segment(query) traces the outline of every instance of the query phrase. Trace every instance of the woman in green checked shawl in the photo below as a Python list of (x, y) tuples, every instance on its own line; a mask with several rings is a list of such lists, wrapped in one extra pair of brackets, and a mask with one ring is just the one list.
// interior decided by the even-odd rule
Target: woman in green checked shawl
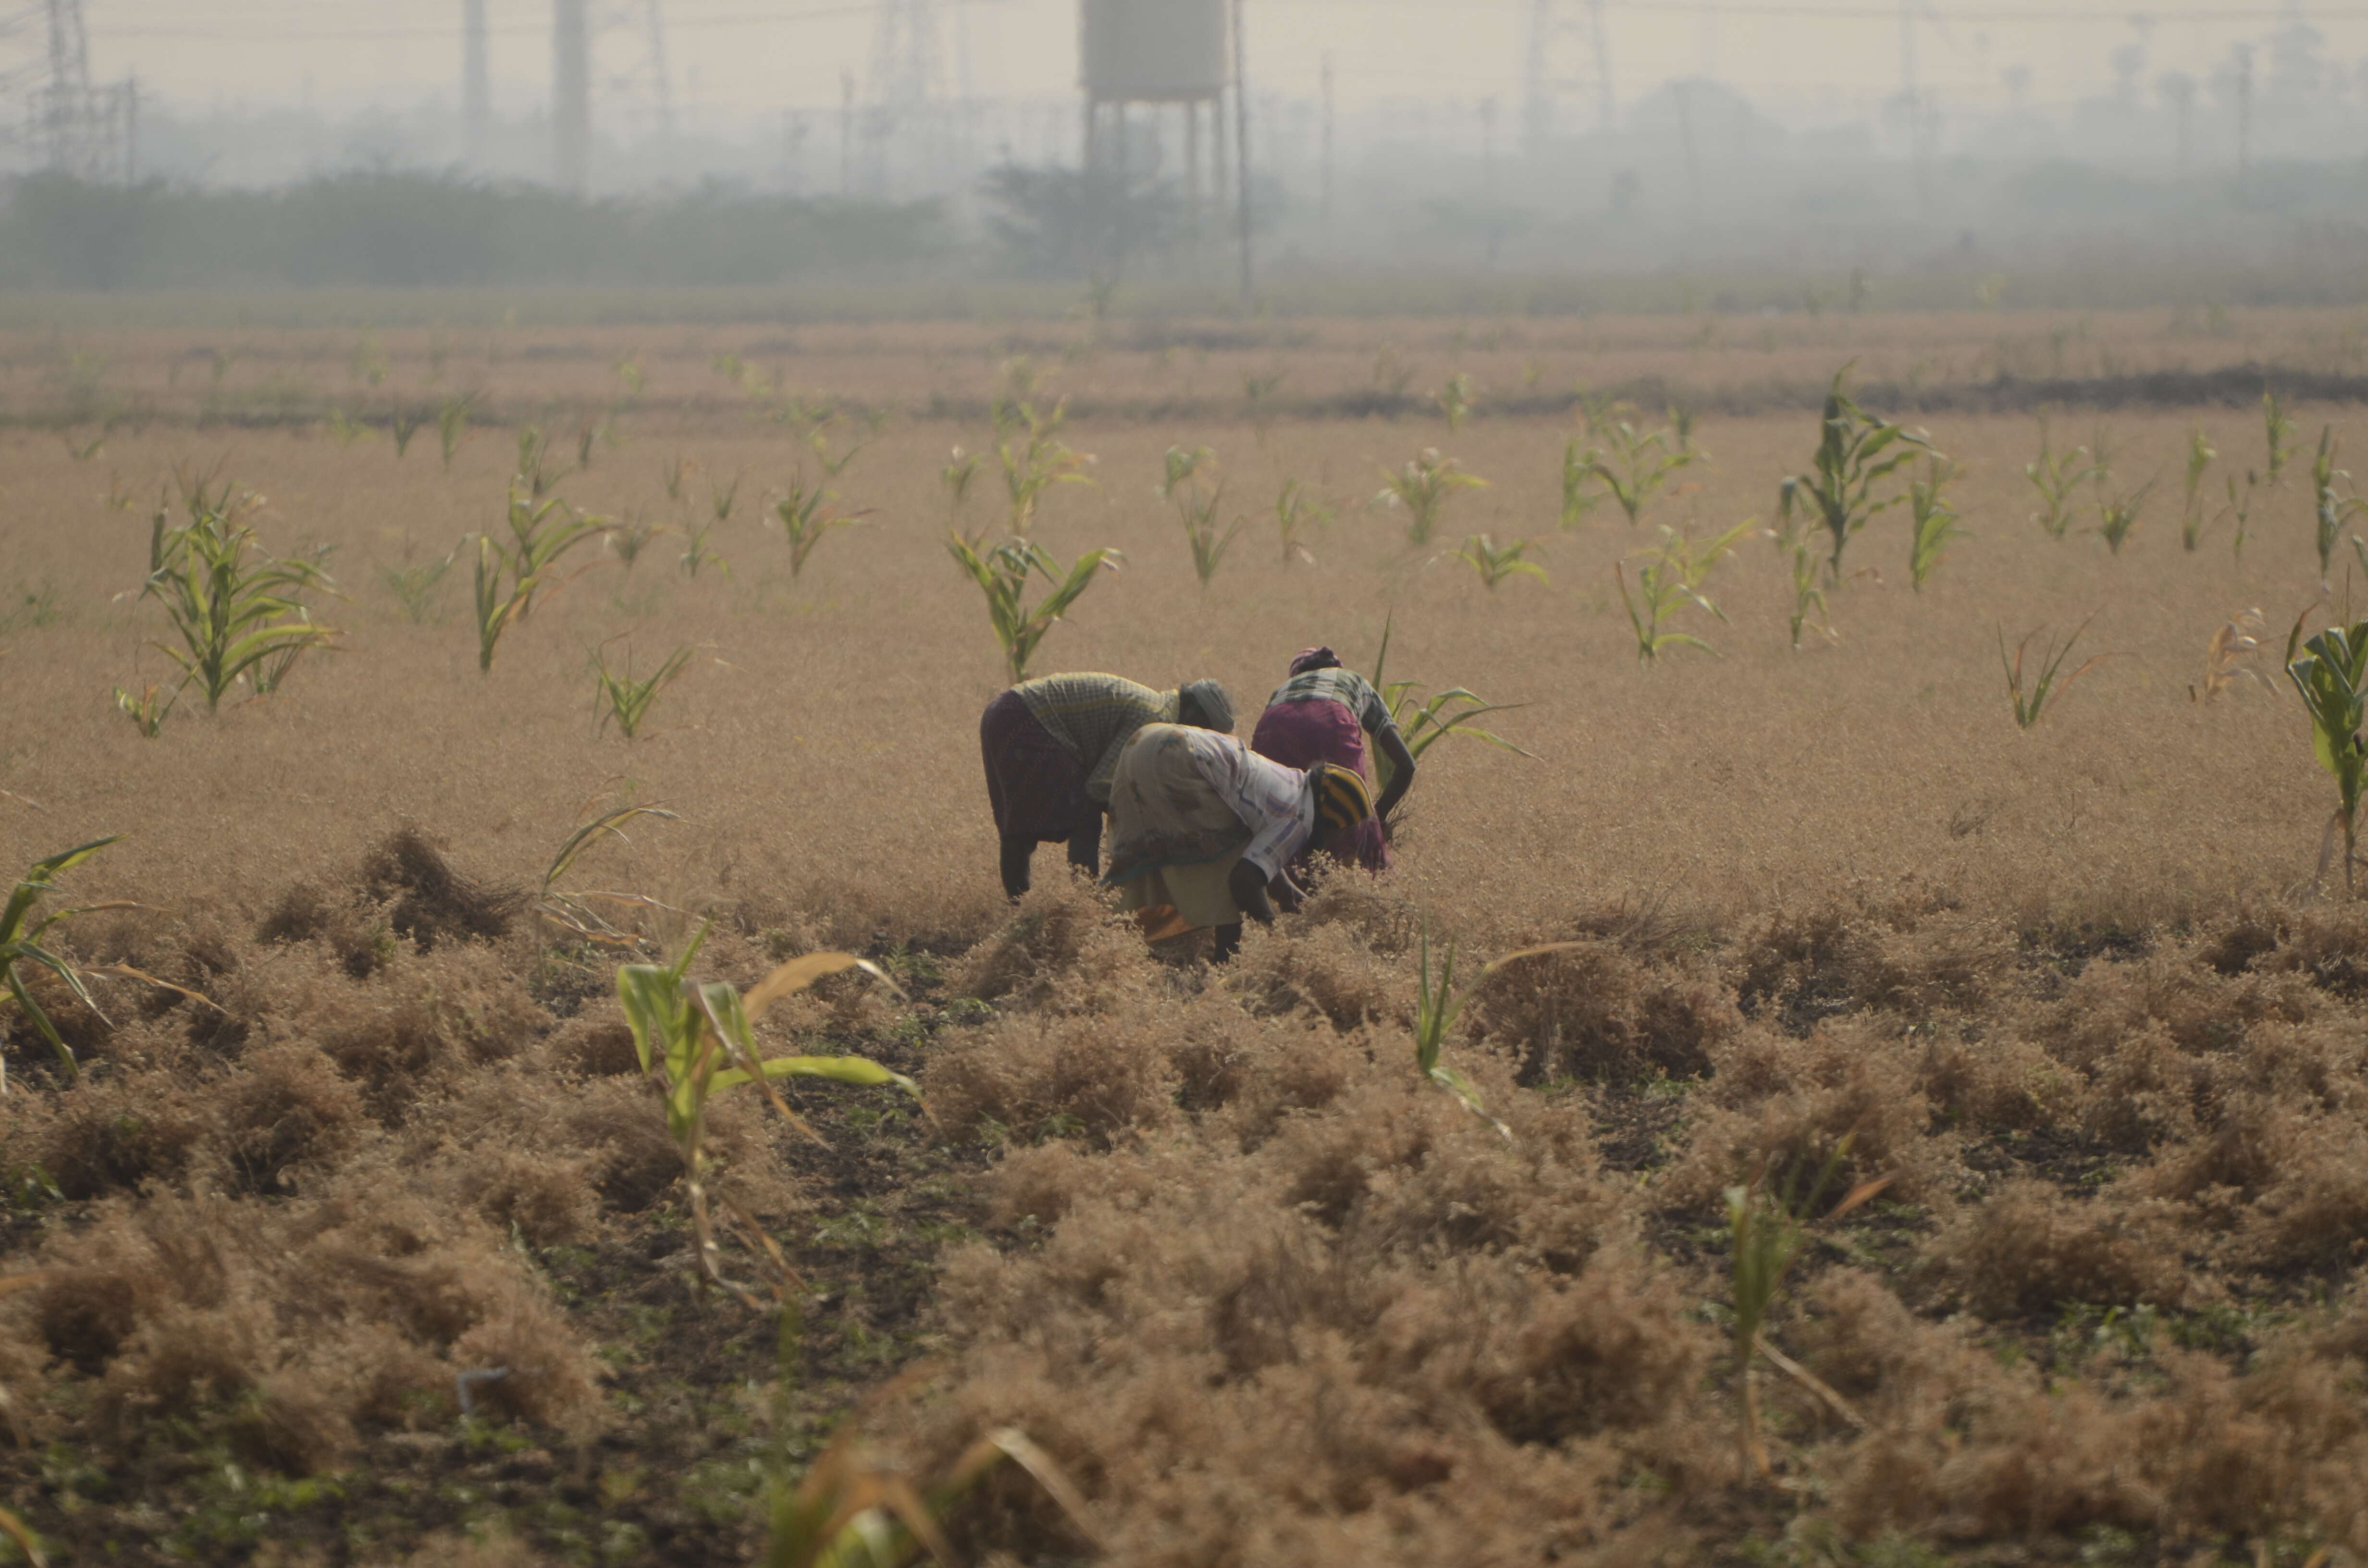
[(1092, 876), (1099, 873), (1102, 817), (1109, 808), (1113, 773), (1125, 744), (1145, 723), (1178, 723), (1230, 734), (1234, 722), (1233, 703), (1215, 680), (1199, 680), (1164, 692), (1108, 674), (1079, 673), (1040, 677), (1009, 688), (988, 706), (981, 721), (981, 744), (990, 799), (1000, 844), (1000, 870), (1005, 892), (1016, 901), (1030, 889), (1032, 855), (1039, 843), (1066, 843), (1069, 863)]

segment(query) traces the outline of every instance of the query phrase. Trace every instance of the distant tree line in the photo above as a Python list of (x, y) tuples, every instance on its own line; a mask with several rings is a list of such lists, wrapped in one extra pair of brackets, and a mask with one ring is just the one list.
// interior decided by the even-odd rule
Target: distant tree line
[(953, 238), (942, 205), (764, 196), (717, 187), (629, 199), (585, 199), (541, 187), (413, 173), (345, 173), (273, 190), (196, 189), (155, 181), (131, 187), (96, 186), (52, 175), (29, 176), (0, 189), (0, 288), (148, 289), (256, 286), (461, 287), (492, 285), (698, 286), (761, 285), (786, 278), (926, 268), (952, 249)]

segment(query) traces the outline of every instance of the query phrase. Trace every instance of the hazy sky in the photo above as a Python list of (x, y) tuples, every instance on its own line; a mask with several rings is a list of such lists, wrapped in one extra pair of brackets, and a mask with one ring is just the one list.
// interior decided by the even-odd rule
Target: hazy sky
[[(461, 0), (85, 0), (97, 75), (137, 74), (147, 90), (191, 109), (212, 103), (413, 104), (427, 94), (457, 92)], [(2262, 40), (2297, 8), (2277, 0), (1910, 0), (1920, 5), (1915, 47), (1920, 83), (1945, 105), (2004, 104), (2009, 73), (2028, 71), (2028, 102), (2061, 104), (2110, 82), (2109, 55), (2123, 44), (2145, 45), (2144, 83), (2172, 68), (2206, 74), (2238, 40)], [(1676, 75), (1708, 74), (1801, 112), (1824, 100), (1850, 114), (1901, 85), (1903, 57), (1898, 0), (1611, 0), (1606, 9), (1615, 87), (1625, 101)], [(1329, 53), (1344, 108), (1414, 95), (1518, 102), (1531, 0), (1247, 0), (1253, 87), (1312, 97)], [(677, 96), (715, 126), (789, 107), (835, 104), (842, 70), (867, 75), (877, 0), (661, 0)], [(971, 90), (980, 97), (1042, 97), (1070, 92), (1076, 72), (1075, 0), (939, 0), (940, 31), (949, 57), (966, 40)], [(550, 0), (489, 0), (497, 108), (505, 114), (525, 113), (548, 101)], [(2301, 8), (2337, 60), (2355, 65), (2368, 51), (2368, 0)], [(622, 70), (636, 57), (643, 0), (593, 0), (616, 19), (600, 42), (600, 73)]]

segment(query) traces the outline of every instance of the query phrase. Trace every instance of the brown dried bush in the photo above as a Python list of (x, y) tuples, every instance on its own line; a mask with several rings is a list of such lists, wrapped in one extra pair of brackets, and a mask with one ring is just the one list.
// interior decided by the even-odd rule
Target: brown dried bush
[(454, 869), (435, 844), (418, 828), (407, 825), (380, 842), (362, 861), (360, 881), (368, 897), (385, 907), (385, 916), (393, 934), (413, 940), (424, 952), (445, 943), (502, 937), (526, 904), (525, 896), (514, 890), (485, 888)]
[(1839, 1152), (1831, 1199), (1861, 1182), (1889, 1175), (1887, 1197), (1916, 1203), (1933, 1196), (1957, 1166), (1955, 1135), (1933, 1131), (1930, 1108), (1918, 1086), (1918, 1051), (1872, 1020), (1832, 1019), (1804, 1040), (1755, 1028), (1739, 1032), (1713, 1054), (1714, 1075), (1701, 1095), (1710, 1102), (1695, 1120), (1686, 1147), (1656, 1185), (1656, 1202), (1675, 1210), (1710, 1212), (1726, 1187), (1764, 1174), (1769, 1180), (1806, 1189)]
[(2183, 1306), (2198, 1290), (2180, 1255), (2178, 1213), (2169, 1203), (2101, 1195), (2087, 1200), (2068, 1198), (2044, 1182), (2017, 1178), (1952, 1217), (1926, 1256), (1940, 1281), (1981, 1317), (1998, 1322), (2052, 1315), (2064, 1304)]
[(1694, 1077), (1706, 1072), (1717, 1045), (1743, 1026), (1734, 999), (1707, 971), (1642, 962), (1611, 943), (1589, 942), (1512, 962), (1480, 981), (1470, 992), (1466, 1023), (1474, 1040), (1500, 1045), (1518, 1052), (1521, 1082), (1534, 1083), (1555, 1078), (1620, 1082), (1656, 1076)]
[(1022, 1142), (1073, 1128), (1101, 1148), (1167, 1121), (1173, 1114), (1179, 1082), (1175, 1068), (1120, 1016), (1116, 1017), (1016, 1017), (951, 1033), (941, 1042), (922, 1076), (923, 1089), (944, 1128), (956, 1135), (974, 1136), (995, 1126)]

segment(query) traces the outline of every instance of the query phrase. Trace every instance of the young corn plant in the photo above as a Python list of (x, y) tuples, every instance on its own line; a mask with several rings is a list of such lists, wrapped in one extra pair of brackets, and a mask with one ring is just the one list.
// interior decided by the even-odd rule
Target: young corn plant
[(118, 710), (130, 718), (142, 736), (148, 739), (157, 739), (183, 687), (176, 684), (168, 692), (154, 683), (144, 685), (137, 693), (121, 687), (113, 687), (113, 699)]
[(1224, 487), (1222, 480), (1212, 485), (1205, 483), (1208, 472), (1214, 466), (1214, 454), (1206, 447), (1190, 449), (1172, 446), (1165, 455), (1165, 476), (1157, 493), (1175, 507), (1187, 539), (1198, 579), (1204, 596), (1227, 550), (1245, 527), (1247, 519), (1237, 516), (1229, 527), (1221, 526), (1218, 519)]
[[(939, 479), (948, 494), (950, 528), (961, 533), (961, 515), (972, 484), (984, 461), (983, 454), (967, 452), (958, 446), (951, 449), (950, 461), (939, 471)], [(964, 538), (977, 539), (975, 534), (964, 534)]]
[(1505, 580), (1516, 576), (1530, 576), (1544, 582), (1547, 574), (1543, 567), (1524, 558), (1535, 540), (1519, 540), (1498, 548), (1486, 532), (1470, 536), (1454, 557), (1472, 566), (1487, 590), (1494, 592)]
[(2330, 627), (2309, 639), (2297, 657), (2290, 644), (2287, 674), (2300, 695), (2312, 727), (2314, 752), (2321, 767), (2336, 779), (2339, 802), (2323, 835), (2316, 880), (2322, 882), (2340, 839), (2346, 892), (2354, 892), (2358, 812), (2364, 781), (2368, 781), (2368, 740), (2360, 733), (2368, 718), (2368, 619), (2344, 627)]
[(610, 526), (605, 519), (576, 514), (560, 499), (540, 500), (512, 483), (506, 517), (509, 539), (502, 541), (490, 533), (479, 534), (474, 582), (475, 621), (479, 637), (481, 672), (489, 673), (500, 639), (510, 627), (527, 620), (540, 597), (557, 590), (575, 574), (559, 575), (560, 562), (581, 544), (604, 537)]
[(531, 902), (531, 912), (560, 939), (588, 946), (639, 952), (648, 945), (640, 936), (622, 930), (600, 914), (597, 906), (646, 911), (688, 920), (686, 913), (643, 894), (597, 891), (562, 891), (559, 884), (571, 874), (579, 860), (595, 846), (612, 839), (630, 843), (625, 825), (637, 820), (677, 821), (678, 815), (662, 806), (628, 801), (611, 805), (596, 801), (583, 809), (578, 825), (564, 842), (544, 872)]
[(637, 737), (659, 693), (685, 670), (693, 653), (689, 646), (678, 647), (648, 677), (637, 677), (633, 675), (632, 651), (628, 645), (621, 666), (611, 669), (608, 653), (609, 644), (603, 643), (595, 654), (597, 733), (604, 733), (612, 722), (628, 742)]
[(997, 428), (996, 455), (1005, 481), (1008, 506), (1008, 528), (1013, 538), (1025, 540), (1032, 533), (1036, 516), (1044, 495), (1058, 485), (1092, 483), (1086, 470), (1094, 460), (1067, 447), (1057, 437), (1067, 413), (1064, 399), (1047, 413), (1040, 413), (1032, 403), (998, 404), (995, 413)]
[[(1418, 762), (1430, 746), (1452, 736), (1471, 738), (1525, 757), (1535, 756), (1498, 734), (1478, 728), (1475, 721), (1494, 712), (1514, 710), (1527, 704), (1493, 704), (1464, 687), (1452, 687), (1425, 699), (1426, 687), (1414, 680), (1390, 681), (1386, 675), (1386, 662), (1394, 629), (1394, 615), (1385, 619), (1385, 627), (1370, 681), (1382, 697), (1412, 756)], [(1392, 771), (1386, 756), (1375, 755), (1376, 784), (1383, 791), (1387, 790)]]
[(2103, 469), (2086, 447), (2077, 446), (2059, 455), (2052, 450), (2049, 425), (2041, 421), (2042, 445), (2035, 460), (2024, 467), (2023, 473), (2040, 495), (2044, 510), (2032, 516), (2051, 539), (2063, 540), (2071, 523), (2072, 495), (2080, 486), (2103, 474)]
[(1508, 1126), (1489, 1114), (1476, 1087), (1462, 1074), (1445, 1064), (1443, 1058), (1444, 1037), (1463, 1006), (1454, 992), (1455, 944), (1451, 940), (1436, 985), (1432, 979), (1426, 928), (1421, 935), (1416, 1041), (1416, 1064), (1423, 1078), (1452, 1095), (1470, 1113), (1492, 1125), (1504, 1138), (1512, 1136)]
[(1998, 648), (2009, 688), (2013, 715), (2019, 727), (2027, 731), (2038, 723), (2052, 699), (2059, 696), (2083, 675), (2111, 655), (2101, 653), (2093, 655), (2066, 676), (2060, 672), (2094, 616), (2085, 619), (2059, 648), (2051, 636), (2043, 646), (2037, 664), (2026, 676), (2025, 664), (2030, 643), (2041, 631), (2029, 632), (2016, 646), (2011, 655), (2007, 653), (2002, 626), (1998, 631)]
[(417, 407), (397, 401), (392, 408), (390, 428), (399, 462), (406, 456), (408, 445), (427, 421), (428, 415)]
[(1875, 488), (1894, 473), (1932, 449), (1927, 436), (1866, 413), (1847, 394), (1846, 384), (1850, 367), (1846, 365), (1835, 375), (1824, 405), (1821, 439), (1810, 472), (1785, 478), (1780, 491), (1780, 513), (1788, 519), (1796, 508), (1804, 509), (1826, 528), (1831, 546), (1827, 567), (1827, 585), (1839, 585), (1846, 544), (1875, 516), (1907, 499), (1904, 490), (1878, 499)]
[(440, 558), (424, 562), (411, 562), (381, 568), (380, 579), (407, 621), (414, 625), (428, 625), (441, 619), (439, 589), (460, 552), (456, 550)]
[(513, 483), (527, 485), (531, 499), (539, 502), (575, 470), (564, 469), (554, 472), (549, 469), (550, 437), (537, 426), (529, 426), (521, 428), (517, 436), (517, 456)]
[(819, 544), (833, 531), (856, 526), (865, 514), (843, 512), (837, 507), (837, 494), (818, 486), (807, 487), (802, 472), (791, 481), (786, 494), (774, 505), (773, 515), (791, 550), (791, 575), (796, 579)]
[[(726, 1275), (706, 1182), (712, 1163), (706, 1148), (707, 1108), (712, 1098), (746, 1084), (755, 1084), (788, 1125), (820, 1143), (820, 1136), (782, 1100), (773, 1085), (782, 1078), (812, 1078), (860, 1086), (893, 1085), (917, 1098), (919, 1092), (913, 1081), (860, 1056), (761, 1058), (752, 1030), (773, 1004), (830, 975), (858, 969), (894, 987), (878, 967), (851, 954), (813, 953), (783, 964), (744, 995), (726, 983), (693, 981), (689, 971), (712, 926), (703, 925), (673, 965), (627, 964), (617, 971), (616, 985), (642, 1069), (662, 1090), (668, 1133), (684, 1168), (700, 1278), (752, 1309), (763, 1310), (756, 1292)], [(772, 1267), (777, 1301), (792, 1276), (756, 1219), (726, 1196), (715, 1204), (741, 1234), (757, 1242)]]
[(1577, 528), (1590, 512), (1605, 499), (1604, 493), (1589, 484), (1594, 477), (1592, 463), (1598, 455), (1595, 448), (1582, 450), (1579, 439), (1574, 436), (1565, 442), (1561, 467), (1561, 505), (1559, 526), (1565, 531)]
[(156, 644), (182, 671), (184, 685), (194, 683), (212, 712), (228, 691), (243, 679), (261, 696), (276, 687), (296, 655), (309, 649), (329, 647), (339, 632), (313, 621), (302, 596), (313, 590), (336, 591), (319, 559), (275, 558), (261, 551), (252, 528), (243, 521), (252, 504), (232, 505), (224, 494), (208, 496), (201, 483), (190, 491), (191, 521), (181, 528), (168, 528), (162, 510), (152, 520), (151, 573), (142, 593), (163, 603), (180, 645)]
[(2233, 518), (2232, 555), (2240, 563), (2244, 547), (2249, 537), (2249, 517), (2260, 485), (2258, 472), (2248, 470), (2241, 489), (2234, 474), (2226, 477), (2225, 487), (2228, 501), (2228, 515)]
[[(950, 529), (947, 548), (957, 562), (980, 588), (1012, 684), (1024, 681), (1037, 648), (1053, 625), (1090, 585), (1102, 569), (1118, 570), (1123, 557), (1118, 550), (1106, 547), (1086, 551), (1065, 569), (1047, 550), (1023, 539), (1013, 539), (983, 550)], [(1030, 578), (1041, 577), (1049, 586), (1033, 606), (1026, 601)]]
[[(1909, 568), (1913, 588), (1918, 593), (1951, 545), (1964, 535), (1957, 510), (1946, 495), (1947, 488), (1961, 472), (1955, 464), (1935, 453), (1927, 459), (1922, 475), (1910, 481), (1908, 496), (1911, 528)], [(1798, 646), (1799, 626), (1796, 619), (1793, 645)]]
[(1650, 666), (1666, 652), (1679, 646), (1691, 646), (1716, 656), (1716, 650), (1700, 636), (1667, 629), (1670, 620), (1689, 606), (1705, 610), (1723, 622), (1725, 612), (1699, 590), (1710, 573), (1759, 522), (1752, 517), (1722, 535), (1696, 541), (1664, 525), (1660, 529), (1661, 545), (1645, 556), (1639, 568), (1637, 594), (1631, 596), (1622, 563), (1615, 562), (1615, 577), (1637, 642), (1639, 665)]
[(1786, 568), (1793, 597), (1789, 620), (1792, 649), (1798, 653), (1814, 614), (1816, 630), (1829, 642), (1839, 642), (1839, 632), (1831, 623), (1824, 581), (1824, 566), (1814, 540), (1807, 533), (1806, 517), (1782, 517), (1779, 528), (1767, 531)]
[(2207, 644), (2202, 679), (2190, 687), (2191, 701), (2206, 704), (2248, 681), (2268, 690), (2270, 682), (2250, 663), (2265, 646), (2266, 622), (2260, 609), (2248, 608), (2223, 623)]
[(2262, 403), (2266, 456), (2263, 475), (2264, 485), (2275, 489), (2281, 483), (2283, 471), (2296, 449), (2294, 439), (2297, 430), (2296, 423), (2285, 411), (2283, 401), (2274, 391), (2265, 389)]
[(96, 840), (35, 862), (16, 885), (5, 907), (0, 909), (0, 981), (23, 1014), (51, 1048), (70, 1075), (78, 1075), (78, 1061), (50, 1017), (28, 990), (19, 966), (45, 968), (64, 984), (75, 1002), (96, 1013), (97, 1009), (81, 971), (41, 943), (44, 937), (53, 928), (77, 915), (99, 910), (134, 907), (119, 902), (54, 911), (37, 918), (37, 906), (44, 897), (59, 891), (58, 879), (119, 840), (120, 835)]
[[(1621, 507), (1632, 527), (1639, 523), (1644, 509), (1682, 471), (1700, 460), (1700, 454), (1687, 447), (1673, 445), (1673, 432), (1664, 431), (1644, 434), (1625, 420), (1613, 423), (1606, 437), (1611, 452), (1591, 449), (1580, 459), (1583, 472), (1600, 483), (1605, 494)], [(1565, 483), (1565, 516), (1569, 510), (1570, 501), (1567, 478)]]
[(467, 433), (475, 403), (481, 394), (473, 392), (463, 396), (446, 398), (438, 405), (435, 415), (443, 472), (448, 475)]
[(2133, 491), (2115, 493), (2110, 495), (2100, 494), (2097, 504), (2099, 521), (2095, 530), (2108, 544), (2110, 551), (2117, 555), (2141, 519), (2143, 509), (2154, 488), (2151, 481)]
[(2181, 540), (2183, 549), (2191, 553), (2197, 550), (2209, 525), (2205, 516), (2203, 483), (2210, 465), (2218, 456), (2200, 425), (2192, 429), (2186, 451), (2182, 490)]
[(1315, 558), (1304, 542), (1305, 535), (1326, 527), (1335, 516), (1331, 506), (1312, 497), (1298, 479), (1286, 480), (1277, 498), (1275, 513), (1283, 564), (1287, 566), (1295, 561), (1313, 565)]
[(1433, 400), (1446, 418), (1449, 432), (1452, 436), (1458, 432), (1474, 406), (1474, 386), (1469, 375), (1459, 372), (1450, 378), (1434, 395)]
[[(1762, 1436), (1757, 1364), (1764, 1358), (1800, 1383), (1862, 1432), (1869, 1424), (1843, 1397), (1767, 1341), (1768, 1320), (1782, 1300), (1786, 1278), (1808, 1244), (1818, 1209), (1847, 1158), (1852, 1137), (1844, 1135), (1804, 1193), (1793, 1177), (1771, 1188), (1764, 1165), (1748, 1184), (1728, 1187), (1724, 1194), (1730, 1246), (1735, 1357), (1742, 1385), (1744, 1455), (1763, 1476), (1773, 1471)], [(1858, 1185), (1822, 1218), (1839, 1220), (1880, 1194), (1894, 1179), (1888, 1174)]]
[(2323, 428), (2312, 466), (2315, 502), (2316, 544), (2322, 583), (2329, 577), (2333, 557), (2346, 522), (2368, 507), (2368, 501), (2338, 493), (2337, 481), (2350, 483), (2350, 474), (2334, 467), (2338, 448), (2330, 425)]
[(805, 435), (806, 445), (813, 450), (826, 478), (837, 479), (871, 442), (858, 441), (842, 452), (834, 454), (830, 443), (826, 421), (814, 425)]
[(1442, 458), (1436, 449), (1426, 449), (1397, 472), (1383, 471), (1386, 487), (1373, 497), (1375, 505), (1404, 509), (1408, 515), (1407, 536), (1410, 543), (1419, 548), (1429, 544), (1448, 498), (1458, 490), (1486, 487), (1488, 481), (1462, 470), (1452, 459)]

